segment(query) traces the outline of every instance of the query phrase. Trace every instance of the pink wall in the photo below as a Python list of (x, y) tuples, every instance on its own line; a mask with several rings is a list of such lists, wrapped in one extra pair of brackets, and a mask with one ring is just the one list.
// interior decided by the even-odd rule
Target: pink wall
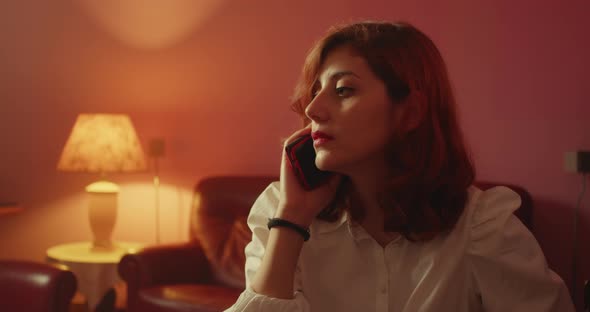
[[(580, 189), (581, 177), (562, 172), (563, 151), (590, 149), (590, 106), (584, 91), (590, 89), (588, 80), (590, 43), (587, 39), (589, 3), (585, 0), (547, 1), (439, 1), (301, 1), (297, 2), (259, 1), (255, 3), (228, 0), (207, 18), (193, 25), (177, 24), (184, 32), (159, 46), (143, 47), (99, 23), (88, 10), (72, 1), (3, 1), (0, 5), (0, 18), (6, 26), (0, 29), (0, 199), (21, 201), (25, 213), (0, 219), (0, 259), (13, 257), (42, 260), (45, 249), (58, 243), (90, 239), (82, 188), (96, 178), (90, 175), (55, 172), (56, 161), (78, 112), (123, 112), (131, 115), (144, 146), (150, 138), (161, 137), (167, 140), (167, 156), (161, 161), (162, 197), (162, 241), (167, 242), (186, 239), (186, 219), (191, 198), (190, 189), (202, 176), (225, 173), (278, 174), (280, 139), (298, 127), (298, 120), (288, 109), (288, 99), (308, 47), (330, 24), (363, 18), (411, 21), (432, 37), (445, 56), (457, 95), (465, 131), (473, 151), (480, 179), (509, 182), (525, 186), (535, 198), (534, 230), (552, 268), (570, 283), (573, 209)], [(150, 173), (113, 176), (122, 187), (115, 239), (153, 243), (154, 214)], [(582, 246), (589, 236), (590, 210), (583, 206), (579, 236)], [(590, 256), (586, 249), (581, 256), (580, 280), (590, 278)], [(179, 15), (188, 21), (187, 9), (180, 6)], [(151, 29), (138, 33), (150, 40)]]

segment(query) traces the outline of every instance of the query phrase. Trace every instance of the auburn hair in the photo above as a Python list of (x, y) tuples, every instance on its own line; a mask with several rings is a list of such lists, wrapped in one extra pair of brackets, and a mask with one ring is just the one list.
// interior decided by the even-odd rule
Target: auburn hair
[[(455, 101), (445, 64), (439, 51), (431, 40), (422, 32), (408, 23), (403, 22), (395, 23), (366, 21), (332, 27), (309, 51), (292, 98), (292, 109), (302, 117), (305, 126), (310, 122), (304, 111), (313, 98), (313, 87), (319, 75), (319, 71), (328, 54), (337, 47), (348, 46), (359, 55), (364, 58), (372, 71), (386, 86), (387, 92), (393, 105), (416, 105), (416, 98), (424, 105), (420, 122), (408, 132), (395, 134), (386, 148), (388, 161), (394, 174), (388, 182), (386, 189), (378, 190), (378, 198), (385, 215), (384, 230), (390, 232), (398, 232), (411, 241), (428, 241), (438, 234), (452, 229), (463, 212), (467, 199), (468, 188), (475, 180), (475, 170), (470, 159), (458, 121)], [(351, 181), (344, 179), (331, 202), (317, 217), (326, 221), (336, 221), (346, 208), (354, 220), (362, 220), (365, 212), (347, 204)]]

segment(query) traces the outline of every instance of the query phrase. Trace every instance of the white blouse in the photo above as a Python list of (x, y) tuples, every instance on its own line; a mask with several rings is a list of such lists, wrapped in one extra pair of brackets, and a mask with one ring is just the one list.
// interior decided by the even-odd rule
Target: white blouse
[(503, 312), (510, 311), (537, 312), (544, 311), (567, 312), (575, 310), (562, 279), (548, 267), (542, 251), (534, 237), (513, 213), (521, 204), (520, 196), (510, 189), (502, 186), (483, 191), (472, 185), (469, 189), (469, 198), (464, 212), (453, 230), (428, 242), (413, 243), (400, 236), (383, 248), (360, 226), (350, 220), (347, 213), (338, 221), (331, 223), (315, 219), (310, 228), (311, 238), (303, 245), (295, 274), (294, 299), (278, 299), (255, 293), (249, 286), (261, 263), (269, 233), (267, 226), (268, 218), (273, 217), (278, 204), (279, 184), (274, 181), (255, 201), (248, 218), (248, 224), (253, 233), (252, 240), (245, 248), (246, 260), (245, 268), (246, 288), (232, 307), (225, 312), (311, 312), (363, 312), (367, 311), (386, 312), (432, 312), (448, 311), (459, 312), (476, 311)]

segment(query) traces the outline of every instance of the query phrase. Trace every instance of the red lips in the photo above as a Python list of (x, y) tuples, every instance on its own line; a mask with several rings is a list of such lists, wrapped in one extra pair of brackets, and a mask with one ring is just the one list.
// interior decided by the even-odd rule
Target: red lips
[(322, 139), (326, 140), (330, 140), (334, 139), (333, 137), (325, 133), (318, 131), (316, 131), (311, 134), (314, 141), (317, 140)]
[(313, 139), (314, 147), (318, 147), (334, 139), (333, 137), (325, 133), (318, 131), (311, 133)]

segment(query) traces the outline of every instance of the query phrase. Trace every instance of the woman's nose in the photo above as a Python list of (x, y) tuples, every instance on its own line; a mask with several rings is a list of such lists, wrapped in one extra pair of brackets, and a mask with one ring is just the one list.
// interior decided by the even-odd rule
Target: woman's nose
[(308, 118), (317, 123), (320, 122), (324, 122), (328, 120), (329, 118), (329, 112), (324, 108), (322, 103), (318, 96), (316, 96), (305, 109), (305, 114)]

